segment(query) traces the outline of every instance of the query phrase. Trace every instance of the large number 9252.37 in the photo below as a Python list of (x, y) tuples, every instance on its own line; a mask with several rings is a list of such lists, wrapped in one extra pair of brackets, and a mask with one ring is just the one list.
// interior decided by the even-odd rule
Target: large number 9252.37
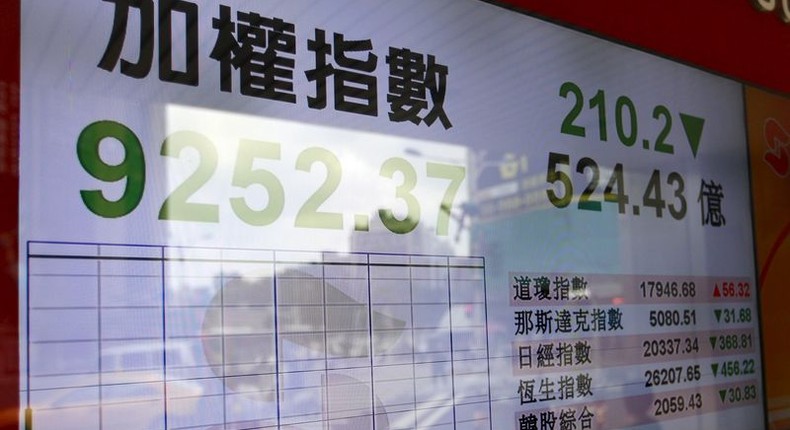
[[(123, 124), (113, 121), (98, 121), (87, 125), (77, 140), (77, 157), (85, 171), (98, 180), (110, 183), (125, 181), (123, 192), (118, 199), (110, 199), (107, 192), (99, 189), (81, 190), (80, 194), (86, 207), (96, 215), (107, 218), (118, 218), (128, 215), (136, 209), (142, 200), (146, 184), (146, 165), (143, 147), (135, 133)], [(265, 163), (278, 163), (282, 159), (280, 143), (246, 139), (240, 139), (231, 181), (231, 186), (244, 190), (254, 185), (258, 186), (256, 192), (265, 190), (266, 204), (262, 207), (252, 207), (244, 197), (229, 197), (229, 203), (234, 213), (244, 223), (254, 226), (267, 226), (279, 219), (285, 208), (286, 192), (282, 181), (271, 171), (259, 166)], [(168, 136), (161, 145), (160, 155), (164, 157), (181, 158), (183, 149), (190, 148), (198, 153), (199, 161), (197, 167), (163, 202), (158, 215), (159, 220), (170, 220), (219, 223), (219, 205), (212, 202), (195, 202), (193, 197), (214, 175), (218, 167), (219, 157), (216, 147), (205, 135), (192, 131), (178, 131)], [(295, 227), (327, 229), (344, 229), (344, 213), (319, 210), (322, 206), (339, 188), (343, 173), (341, 162), (335, 154), (323, 147), (309, 147), (298, 153), (294, 168), (298, 171), (311, 172), (316, 164), (322, 165), (326, 173), (324, 180), (302, 205), (295, 215)], [(379, 208), (377, 212), (382, 223), (389, 231), (399, 234), (409, 233), (417, 227), (421, 216), (421, 204), (415, 193), (419, 176), (411, 162), (399, 157), (391, 157), (382, 162), (379, 173), (381, 177), (401, 182), (395, 188), (395, 196), (406, 215), (398, 216), (392, 208)], [(456, 196), (465, 178), (466, 170), (464, 166), (427, 162), (425, 177), (448, 181), (439, 205), (436, 223), (436, 235), (448, 235), (450, 216)], [(99, 146), (104, 139), (114, 139), (123, 146), (123, 158), (116, 165), (103, 160)], [(354, 214), (355, 231), (368, 231), (369, 221), (367, 214)]]

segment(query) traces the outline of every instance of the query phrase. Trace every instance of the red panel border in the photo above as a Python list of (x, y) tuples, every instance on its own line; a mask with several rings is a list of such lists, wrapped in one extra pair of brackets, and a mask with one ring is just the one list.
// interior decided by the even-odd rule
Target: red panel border
[[(633, 46), (678, 61), (696, 66), (718, 74), (790, 96), (790, 24), (783, 23), (779, 12), (761, 12), (752, 5), (752, 0), (676, 0), (654, 1), (615, 0), (597, 1), (558, 0), (499, 0), (493, 2), (595, 34), (617, 42)], [(781, 11), (781, 1), (776, 5)]]
[(0, 428), (19, 429), (19, 347), (18, 246), (19, 148), (19, 100), (20, 68), (20, 0), (1, 0), (0, 5), (0, 16), (2, 20), (0, 27), (0, 58), (3, 62), (0, 71), (0, 333)]

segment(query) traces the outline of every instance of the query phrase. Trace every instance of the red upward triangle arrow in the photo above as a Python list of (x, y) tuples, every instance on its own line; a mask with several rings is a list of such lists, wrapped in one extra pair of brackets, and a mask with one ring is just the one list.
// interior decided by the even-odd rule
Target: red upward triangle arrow
[(715, 284), (715, 286), (713, 294), (714, 297), (720, 297), (721, 295), (718, 285), (719, 284)]

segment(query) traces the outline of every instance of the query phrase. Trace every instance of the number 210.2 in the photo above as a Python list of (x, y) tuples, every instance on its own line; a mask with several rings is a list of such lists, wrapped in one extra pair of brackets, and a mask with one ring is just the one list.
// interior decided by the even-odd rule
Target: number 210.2
[[(125, 179), (125, 187), (122, 195), (116, 200), (109, 200), (102, 190), (80, 190), (84, 205), (94, 214), (107, 218), (117, 218), (130, 214), (141, 202), (145, 188), (146, 172), (144, 152), (138, 137), (125, 125), (112, 121), (98, 121), (86, 126), (77, 140), (77, 154), (81, 165), (90, 175), (104, 182), (117, 182)], [(174, 189), (165, 200), (159, 211), (158, 219), (219, 223), (219, 205), (189, 201), (191, 197), (213, 177), (218, 165), (218, 153), (211, 141), (204, 135), (191, 131), (179, 131), (168, 136), (162, 144), (160, 156), (179, 158), (184, 148), (193, 148), (199, 155), (198, 166), (187, 179)], [(281, 160), (281, 147), (279, 143), (242, 139), (239, 144), (231, 185), (243, 189), (258, 184), (266, 190), (268, 200), (264, 208), (251, 208), (243, 196), (229, 198), (231, 207), (238, 218), (249, 225), (264, 226), (275, 222), (283, 212), (285, 205), (285, 191), (282, 183), (272, 171), (255, 167), (255, 160)], [(343, 214), (318, 210), (339, 187), (342, 175), (341, 162), (331, 151), (320, 147), (309, 147), (298, 154), (295, 165), (296, 170), (310, 172), (316, 163), (323, 165), (327, 172), (324, 181), (303, 204), (296, 215), (294, 226), (308, 228), (343, 229)], [(402, 184), (396, 187), (396, 197), (405, 202), (407, 215), (401, 220), (389, 209), (380, 209), (378, 213), (383, 225), (394, 233), (403, 234), (414, 230), (419, 222), (421, 210), (419, 202), (412, 192), (417, 182), (417, 174), (413, 166), (405, 159), (394, 157), (383, 162), (380, 172), (381, 177), (394, 178), (398, 172), (402, 177)], [(426, 176), (449, 181), (439, 208), (436, 231), (438, 235), (448, 235), (451, 208), (465, 176), (465, 168), (461, 166), (428, 162)], [(123, 146), (124, 158), (119, 164), (111, 164), (102, 159), (99, 152), (100, 142), (106, 138), (116, 139)]]

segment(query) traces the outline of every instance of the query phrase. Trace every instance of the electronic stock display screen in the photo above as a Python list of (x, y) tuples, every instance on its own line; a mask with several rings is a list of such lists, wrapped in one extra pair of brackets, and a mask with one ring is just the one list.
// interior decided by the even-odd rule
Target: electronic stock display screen
[(743, 91), (742, 84), (480, 1), (464, 0), (377, 2), (123, 0), (22, 1), (20, 160), (20, 376), (23, 425), (33, 429), (640, 429), (762, 428), (765, 424)]

